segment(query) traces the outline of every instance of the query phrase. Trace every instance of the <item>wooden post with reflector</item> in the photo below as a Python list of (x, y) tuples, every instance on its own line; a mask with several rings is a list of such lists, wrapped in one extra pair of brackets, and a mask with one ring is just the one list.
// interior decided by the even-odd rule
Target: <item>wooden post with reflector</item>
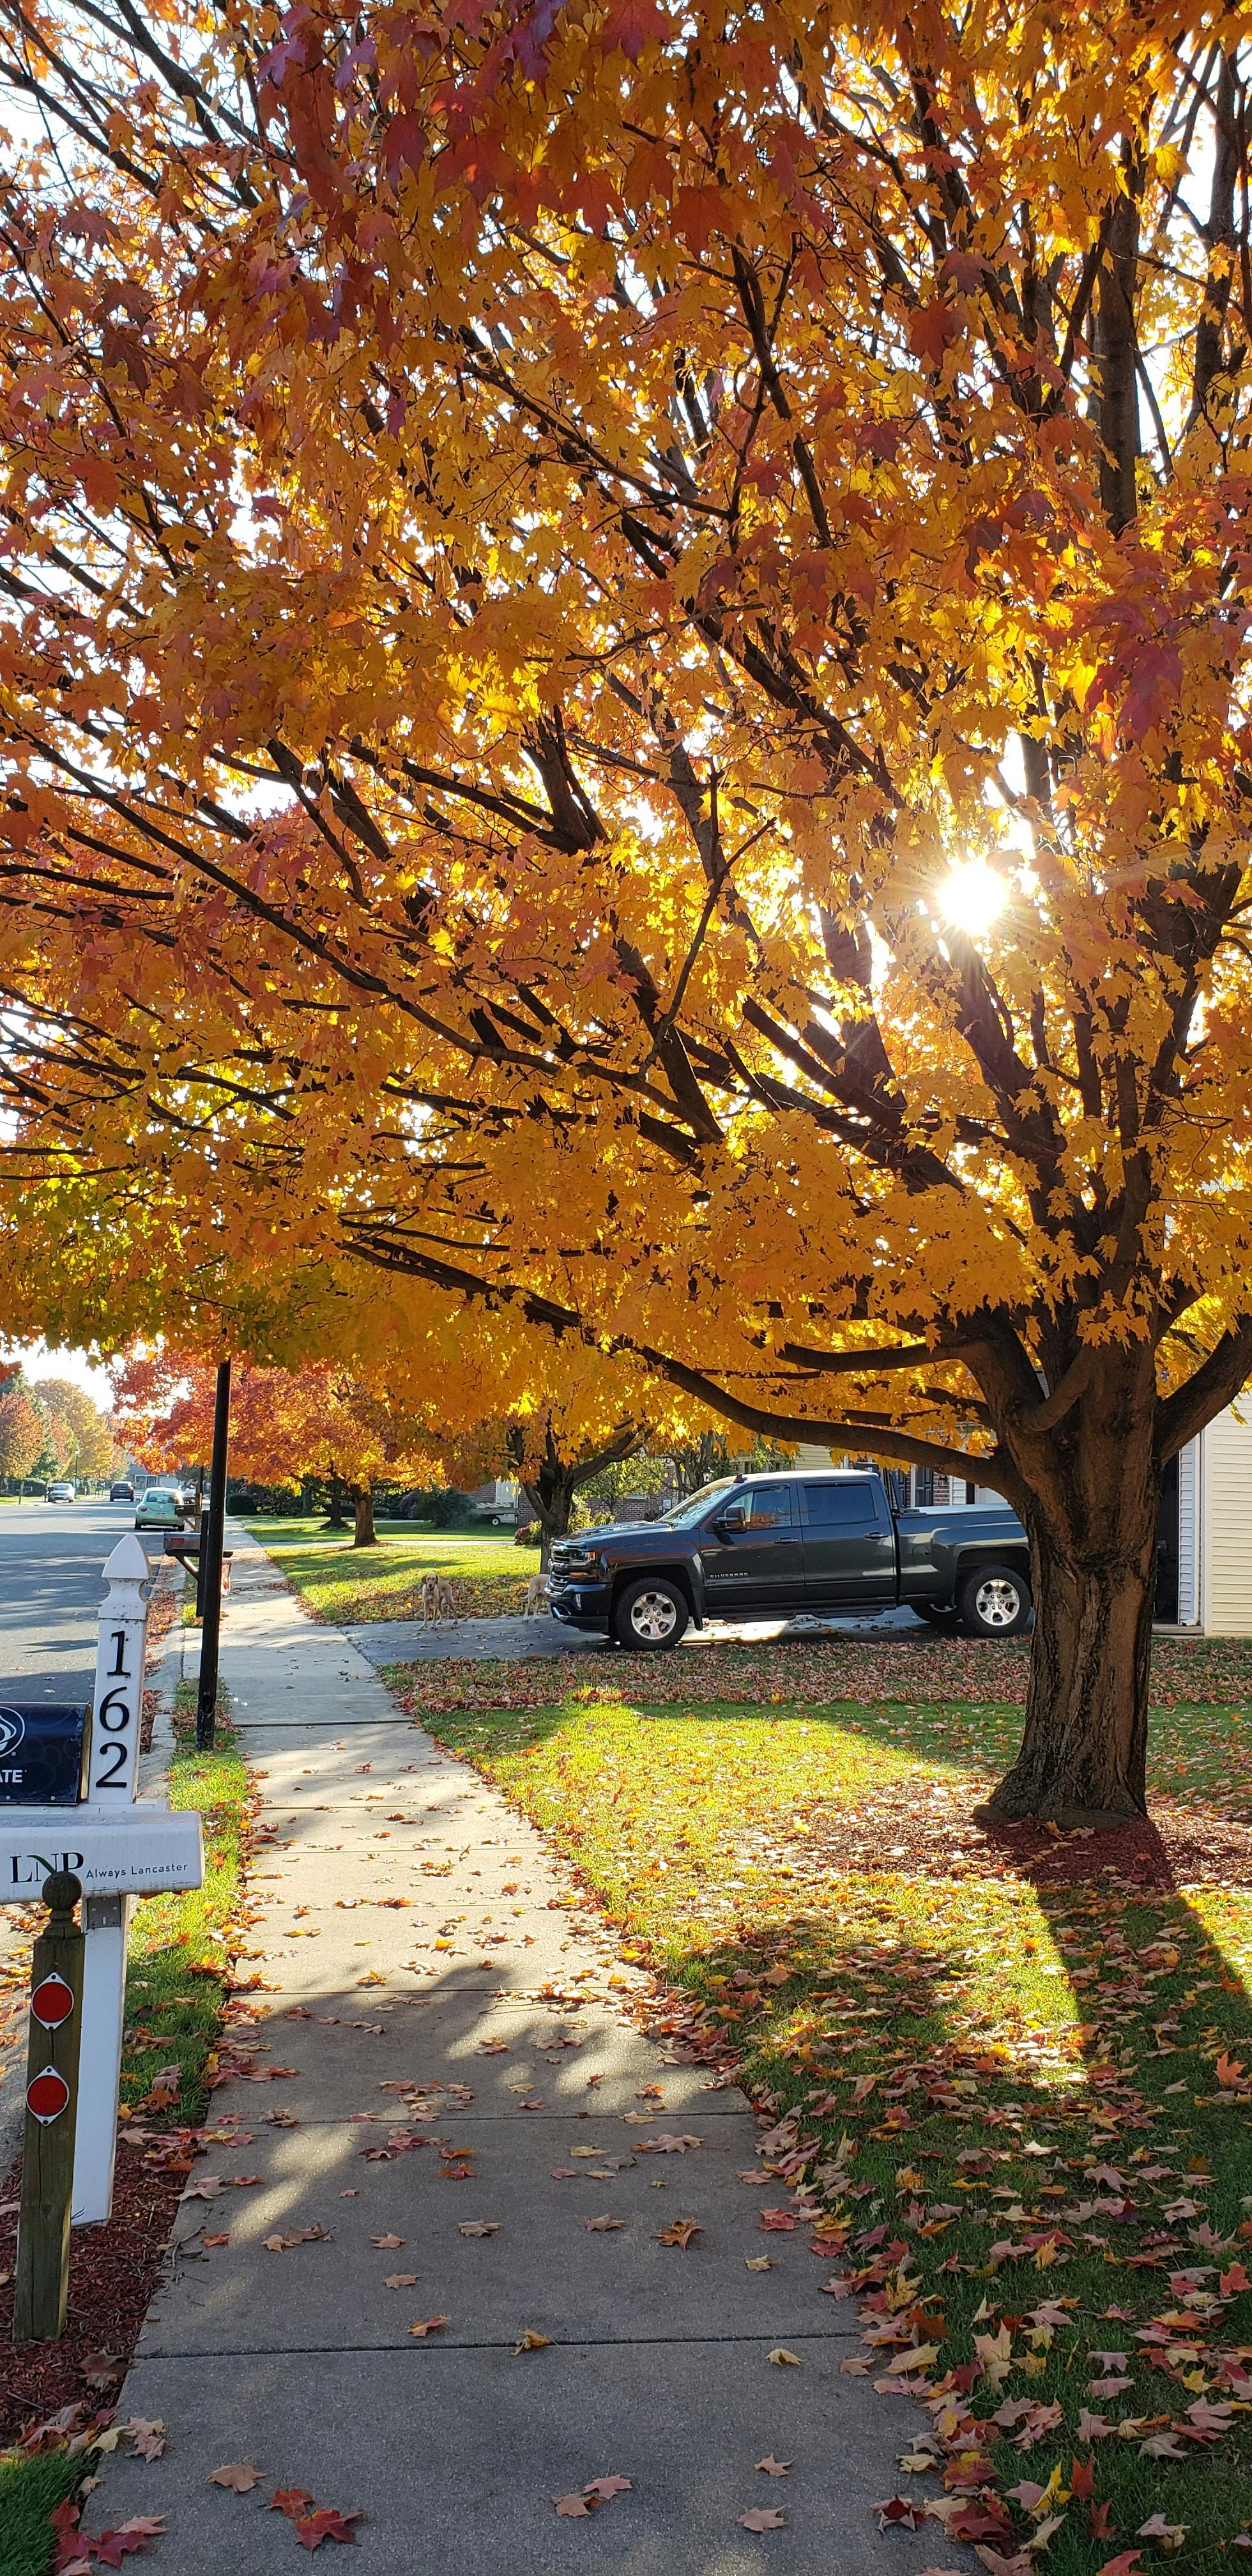
[(59, 2337), (65, 2330), (82, 2008), (84, 1936), (73, 1916), (82, 1886), (69, 1871), (54, 1871), (45, 1881), (42, 1898), (49, 1911), (48, 1926), (34, 1944), (26, 2090), (26, 2112), (12, 2337), (15, 2343)]

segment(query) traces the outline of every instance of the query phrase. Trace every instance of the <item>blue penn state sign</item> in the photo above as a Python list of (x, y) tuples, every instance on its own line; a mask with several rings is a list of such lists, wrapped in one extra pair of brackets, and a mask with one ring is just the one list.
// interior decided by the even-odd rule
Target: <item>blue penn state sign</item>
[(88, 1707), (59, 1704), (0, 1703), (0, 1805), (74, 1806), (83, 1798), (88, 1743)]

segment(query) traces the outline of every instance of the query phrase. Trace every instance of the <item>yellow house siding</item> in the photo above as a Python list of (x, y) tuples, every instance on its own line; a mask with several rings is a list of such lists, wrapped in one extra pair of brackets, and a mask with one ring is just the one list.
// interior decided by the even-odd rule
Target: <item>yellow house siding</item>
[(1245, 1398), (1242, 1406), (1249, 1418), (1240, 1422), (1230, 1408), (1208, 1426), (1201, 1438), (1200, 1516), (1201, 1614), (1204, 1632), (1217, 1635), (1252, 1635), (1252, 1402)]

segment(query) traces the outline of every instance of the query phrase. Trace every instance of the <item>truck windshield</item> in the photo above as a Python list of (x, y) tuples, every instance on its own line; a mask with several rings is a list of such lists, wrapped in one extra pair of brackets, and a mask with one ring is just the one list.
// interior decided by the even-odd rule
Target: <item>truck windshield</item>
[(704, 1517), (711, 1505), (732, 1490), (736, 1480), (731, 1477), (707, 1484), (660, 1516), (656, 1526), (682, 1527), (689, 1526)]

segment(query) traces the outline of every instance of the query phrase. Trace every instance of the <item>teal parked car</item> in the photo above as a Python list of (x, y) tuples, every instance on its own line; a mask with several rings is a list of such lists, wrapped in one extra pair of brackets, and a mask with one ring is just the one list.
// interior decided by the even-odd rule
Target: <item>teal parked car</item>
[(183, 1515), (178, 1496), (170, 1489), (150, 1488), (136, 1501), (134, 1529), (182, 1527)]

